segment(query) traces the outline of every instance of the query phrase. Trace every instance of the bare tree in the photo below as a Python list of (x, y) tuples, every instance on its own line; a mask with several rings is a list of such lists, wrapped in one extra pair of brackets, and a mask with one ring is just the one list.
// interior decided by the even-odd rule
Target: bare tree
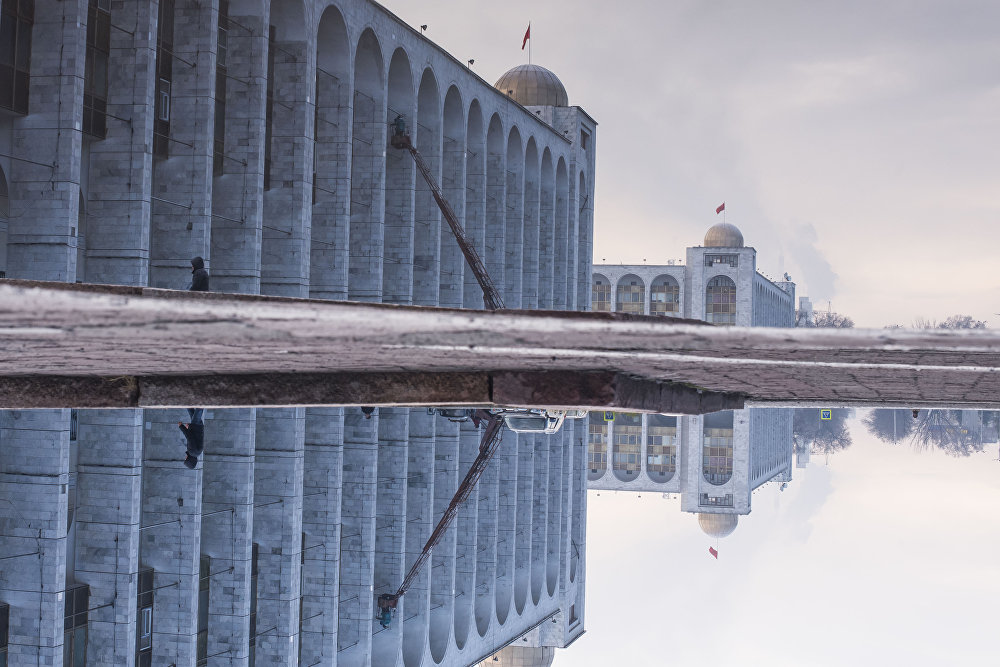
[[(987, 328), (987, 321), (975, 320), (972, 316), (966, 315), (954, 315), (941, 322), (931, 319), (923, 317), (919, 317), (914, 319), (910, 328), (917, 329), (983, 329)], [(893, 324), (885, 327), (885, 329), (901, 329), (908, 328), (898, 324)]]
[(854, 322), (850, 317), (833, 312), (819, 312), (814, 315), (814, 326), (817, 328), (854, 328)]
[(993, 417), (992, 413), (981, 413), (974, 411), (931, 409), (918, 411), (916, 416), (909, 410), (875, 409), (862, 420), (870, 433), (884, 442), (895, 444), (906, 442), (919, 451), (935, 447), (955, 457), (966, 456), (984, 450), (983, 430)]
[(822, 420), (820, 410), (815, 408), (796, 408), (793, 414), (793, 433), (796, 437), (796, 441), (810, 447), (813, 452), (822, 453), (833, 453), (851, 446), (852, 439), (846, 424), (846, 420), (850, 413), (849, 409), (832, 409), (831, 420)]

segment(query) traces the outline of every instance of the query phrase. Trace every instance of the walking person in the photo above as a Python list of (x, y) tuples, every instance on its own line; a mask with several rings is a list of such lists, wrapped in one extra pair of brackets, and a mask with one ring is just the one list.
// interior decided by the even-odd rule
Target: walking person
[(205, 267), (203, 257), (197, 256), (191, 260), (192, 272), (192, 282), (188, 289), (191, 291), (210, 291), (209, 284), (209, 275)]
[(186, 441), (186, 454), (184, 462), (185, 466), (191, 469), (195, 469), (198, 462), (198, 457), (204, 452), (204, 427), (203, 416), (204, 410), (201, 408), (188, 408), (190, 422), (187, 423), (179, 422), (178, 425), (185, 437)]

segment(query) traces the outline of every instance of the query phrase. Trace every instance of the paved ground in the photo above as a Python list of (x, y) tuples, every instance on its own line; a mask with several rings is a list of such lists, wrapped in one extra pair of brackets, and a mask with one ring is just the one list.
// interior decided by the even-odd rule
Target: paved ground
[(168, 405), (387, 404), (466, 404), (499, 403), (607, 407), (698, 412), (743, 404), (778, 403), (1000, 406), (1000, 331), (928, 331), (762, 329), (719, 328), (686, 321), (587, 313), (504, 311), (499, 313), (116, 287), (98, 287), (0, 281), (0, 407)]

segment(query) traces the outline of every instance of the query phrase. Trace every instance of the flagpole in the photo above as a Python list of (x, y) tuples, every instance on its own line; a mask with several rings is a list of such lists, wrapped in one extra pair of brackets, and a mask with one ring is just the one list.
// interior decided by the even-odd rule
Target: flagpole
[(529, 64), (531, 64), (532, 59), (531, 57), (532, 41), (530, 34), (530, 29), (531, 23), (529, 19), (529, 27), (528, 29), (529, 31), (528, 48)]

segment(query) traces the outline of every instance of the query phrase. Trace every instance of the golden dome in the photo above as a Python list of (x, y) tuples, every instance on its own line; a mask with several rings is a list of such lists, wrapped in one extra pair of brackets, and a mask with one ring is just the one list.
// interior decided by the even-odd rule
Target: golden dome
[(743, 236), (739, 229), (734, 225), (727, 223), (719, 223), (712, 226), (707, 232), (705, 236), (703, 246), (708, 247), (737, 248), (744, 247), (744, 241)]
[(532, 64), (524, 64), (511, 69), (501, 76), (494, 85), (499, 90), (524, 106), (569, 106), (568, 96), (565, 88), (557, 76), (546, 68)]
[(705, 534), (711, 537), (720, 538), (728, 536), (736, 529), (738, 522), (738, 516), (734, 514), (718, 514), (698, 513), (698, 520), (699, 526)]

